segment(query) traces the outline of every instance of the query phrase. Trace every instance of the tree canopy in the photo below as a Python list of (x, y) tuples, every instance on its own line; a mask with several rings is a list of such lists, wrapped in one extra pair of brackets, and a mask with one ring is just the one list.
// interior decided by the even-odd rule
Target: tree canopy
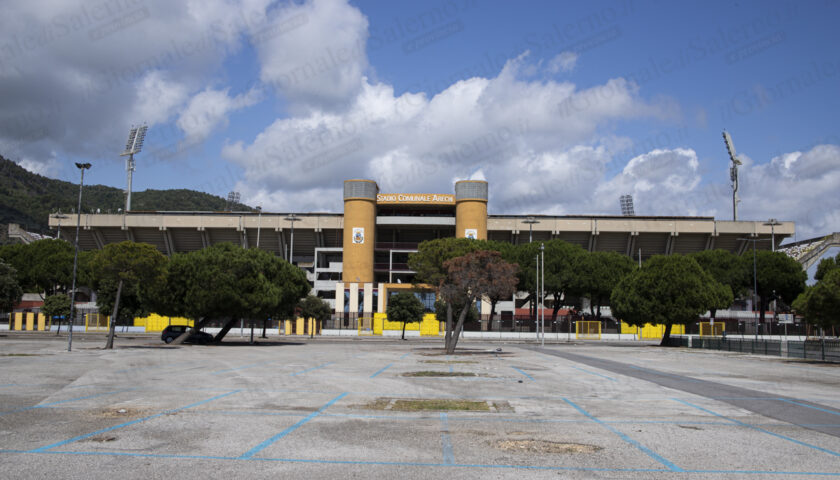
[(647, 260), (641, 268), (633, 271), (621, 280), (611, 295), (611, 305), (614, 316), (631, 325), (642, 327), (645, 323), (666, 325), (662, 341), (662, 345), (666, 345), (670, 336), (671, 328), (674, 324), (687, 324), (694, 321), (719, 300), (717, 296), (722, 288), (693, 258), (677, 254), (668, 256), (660, 255), (654, 256)]
[(710, 309), (710, 319), (714, 319), (718, 309), (730, 308), (735, 296), (743, 295), (749, 286), (749, 271), (747, 265), (742, 259), (733, 253), (720, 249), (714, 250), (706, 250), (690, 254), (706, 272), (710, 274), (723, 288), (718, 291), (716, 297), (717, 301)]
[(632, 259), (626, 255), (615, 252), (583, 252), (575, 257), (570, 271), (567, 275), (571, 291), (581, 297), (589, 298), (591, 313), (600, 319), (600, 307), (608, 301), (612, 292), (622, 279), (637, 268)]
[(840, 268), (835, 268), (826, 271), (821, 279), (813, 286), (807, 288), (793, 303), (793, 307), (798, 313), (802, 314), (807, 322), (824, 329), (840, 325)]
[(401, 322), (403, 325), (401, 338), (404, 340), (406, 323), (413, 323), (422, 321), (424, 313), (424, 306), (420, 300), (411, 292), (399, 292), (389, 297), (386, 311), (389, 321), (397, 322)]
[(27, 244), (20, 244), (8, 245), (0, 248), (0, 257), (13, 266), (18, 272), (18, 280), (24, 290), (50, 294), (67, 290), (71, 283), (73, 256), (73, 246), (64, 240), (44, 239)]
[(835, 269), (840, 268), (840, 252), (834, 257), (829, 257), (822, 259), (818, 265), (817, 269), (814, 276), (815, 280), (818, 281), (822, 280), (830, 271)]
[(416, 272), (414, 279), (415, 285), (426, 284), (437, 287), (447, 278), (447, 271), (444, 265), (446, 261), (479, 250), (492, 250), (488, 241), (449, 237), (421, 242), (418, 247), (418, 251), (410, 255), (408, 259), (408, 268)]
[[(797, 261), (782, 252), (756, 251), (757, 293), (760, 297), (759, 309), (761, 322), (764, 322), (766, 309), (775, 292), (776, 297), (789, 305), (801, 293), (805, 290), (807, 274)], [(743, 255), (743, 259), (749, 266), (749, 278), (752, 282), (752, 255)]]
[(10, 312), (15, 305), (19, 303), (22, 297), (23, 291), (18, 282), (16, 276), (16, 272), (15, 268), (8, 264), (0, 261), (0, 311), (6, 312)]
[(115, 326), (120, 318), (131, 319), (137, 316), (144, 316), (149, 313), (152, 303), (148, 299), (147, 292), (155, 290), (155, 286), (165, 281), (167, 258), (153, 246), (149, 244), (126, 241), (107, 245), (93, 256), (90, 262), (90, 267), (94, 288), (97, 292), (97, 305), (101, 314), (112, 316), (106, 348), (112, 348)]

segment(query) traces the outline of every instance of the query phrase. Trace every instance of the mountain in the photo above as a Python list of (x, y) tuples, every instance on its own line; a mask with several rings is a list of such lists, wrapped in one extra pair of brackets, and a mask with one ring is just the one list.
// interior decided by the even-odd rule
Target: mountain
[[(48, 178), (28, 171), (15, 163), (0, 156), (0, 228), (4, 237), (10, 223), (18, 223), (28, 231), (45, 234), (51, 234), (48, 225), (49, 214), (60, 211), (67, 213), (74, 212), (77, 206), (79, 188), (78, 184)], [(223, 211), (226, 207), (226, 200), (220, 197), (201, 192), (184, 189), (174, 190), (148, 190), (132, 193), (132, 211)], [(122, 189), (100, 185), (85, 185), (82, 202), (82, 211), (116, 212), (125, 205), (124, 193)], [(244, 204), (234, 204), (233, 209), (237, 211), (254, 211)]]

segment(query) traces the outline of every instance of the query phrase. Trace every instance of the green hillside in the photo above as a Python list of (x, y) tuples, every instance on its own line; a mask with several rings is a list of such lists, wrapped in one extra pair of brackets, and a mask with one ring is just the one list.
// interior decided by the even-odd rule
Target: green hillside
[[(24, 226), (27, 231), (49, 234), (48, 222), (49, 214), (57, 211), (70, 212), (75, 210), (78, 200), (78, 184), (48, 178), (28, 171), (11, 161), (0, 156), (0, 226), (4, 237), (9, 223), (16, 223)], [(183, 211), (223, 211), (227, 203), (223, 198), (205, 193), (184, 189), (175, 190), (149, 190), (132, 193), (132, 210)], [(103, 213), (110, 211), (115, 212), (124, 206), (125, 201), (122, 189), (100, 185), (85, 186), (82, 203), (82, 212), (90, 212), (98, 209)], [(240, 211), (252, 211), (250, 207), (238, 203), (233, 209)]]

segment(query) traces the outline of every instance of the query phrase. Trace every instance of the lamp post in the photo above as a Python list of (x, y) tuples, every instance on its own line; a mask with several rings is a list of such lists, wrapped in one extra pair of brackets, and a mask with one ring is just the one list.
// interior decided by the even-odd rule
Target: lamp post
[(260, 249), (259, 248), (260, 240), (261, 220), (261, 214), (262, 208), (261, 206), (257, 206), (256, 208), (258, 212), (258, 227), (256, 243), (256, 248)]
[[(540, 286), (541, 284), (542, 303), (545, 303), (544, 271), (544, 243), (540, 243), (540, 265), (541, 279)], [(545, 333), (544, 325), (545, 321), (545, 308), (543, 304), (543, 307), (540, 311), (540, 319), (542, 338), (541, 342), (541, 346), (544, 347)], [(556, 297), (554, 301), (557, 301)]]
[(532, 228), (533, 224), (541, 223), (532, 216), (528, 216), (525, 220), (521, 221), (524, 223), (529, 224), (529, 242), (530, 244), (533, 240), (532, 233)]
[(754, 302), (757, 295), (757, 275), (756, 252), (756, 241), (765, 241), (769, 239), (747, 238), (740, 238), (737, 240), (747, 241), (751, 241), (753, 244), (753, 265), (754, 269), (753, 273), (754, 285), (752, 297), (753, 302), (753, 306), (755, 318), (755, 339), (757, 342), (758, 324), (758, 312), (755, 308)]
[(69, 217), (61, 213), (58, 213), (54, 215), (54, 218), (58, 218), (57, 236), (57, 240), (58, 238), (60, 241), (61, 225), (61, 220)]
[(293, 257), (294, 239), (294, 222), (302, 220), (300, 218), (296, 217), (294, 213), (292, 213), (285, 217), (284, 219), (290, 222), (291, 226), (290, 247), (289, 262), (294, 265)]
[(85, 171), (91, 167), (91, 163), (75, 163), (76, 167), (81, 170), (81, 175), (78, 202), (77, 215), (77, 221), (74, 248), (74, 256), (71, 293), (71, 308), (69, 320), (68, 351), (72, 350), (72, 340), (73, 326), (75, 310), (76, 283), (79, 245), (79, 237), (81, 210), (81, 205), (84, 175)]
[(769, 222), (764, 222), (763, 225), (770, 226), (771, 226), (771, 249), (774, 253), (775, 251), (776, 246), (775, 244), (775, 240), (774, 227), (778, 225), (781, 225), (781, 222), (779, 222), (774, 218), (772, 218), (767, 221)]

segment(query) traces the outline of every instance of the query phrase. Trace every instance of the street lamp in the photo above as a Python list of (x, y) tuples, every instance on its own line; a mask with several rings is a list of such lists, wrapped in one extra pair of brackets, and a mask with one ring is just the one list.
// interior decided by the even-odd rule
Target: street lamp
[[(545, 297), (544, 274), (544, 243), (540, 243), (540, 264), (541, 280), (540, 284), (541, 288), (540, 290), (542, 297), (542, 303), (545, 304)], [(545, 321), (545, 308), (543, 304), (543, 307), (540, 311), (540, 320), (542, 335), (542, 339), (541, 346), (544, 347), (545, 333), (544, 325)], [(557, 300), (555, 297), (555, 303)]]
[(763, 225), (770, 226), (771, 226), (771, 249), (774, 253), (775, 251), (775, 246), (776, 248), (775, 242), (774, 227), (778, 225), (781, 225), (782, 223), (777, 221), (775, 218), (772, 218), (767, 221), (769, 222), (764, 222)]
[(758, 322), (758, 312), (755, 308), (755, 297), (757, 297), (757, 276), (756, 253), (756, 241), (765, 241), (769, 239), (747, 238), (740, 238), (737, 240), (745, 241), (749, 241), (753, 242), (753, 250), (754, 256), (753, 263), (754, 269), (753, 273), (754, 285), (752, 298), (753, 302), (753, 307), (755, 315), (755, 339), (757, 342)]
[(60, 212), (52, 216), (58, 219), (57, 235), (57, 239), (59, 239), (60, 241), (61, 225), (61, 220), (64, 219), (68, 218), (68, 216), (63, 214)]
[(71, 308), (69, 320), (68, 352), (72, 350), (72, 340), (73, 326), (75, 311), (76, 282), (77, 276), (77, 270), (79, 246), (79, 237), (81, 210), (81, 205), (84, 175), (85, 171), (91, 167), (91, 163), (75, 163), (76, 167), (81, 170), (81, 175), (78, 202), (77, 215), (77, 222), (74, 247), (74, 256), (71, 293)]
[(532, 233), (532, 228), (533, 224), (541, 223), (539, 221), (534, 218), (534, 216), (528, 216), (525, 220), (521, 221), (524, 223), (529, 224), (529, 242), (530, 244), (533, 240)]
[(293, 213), (283, 218), (291, 223), (290, 249), (289, 260), (290, 264), (294, 264), (293, 258), (294, 238), (294, 222), (302, 220), (300, 218), (296, 217), (294, 213)]
[(256, 243), (256, 248), (260, 249), (259, 248), (260, 240), (261, 220), (261, 216), (262, 208), (261, 206), (257, 206), (256, 208), (258, 212), (258, 227)]

